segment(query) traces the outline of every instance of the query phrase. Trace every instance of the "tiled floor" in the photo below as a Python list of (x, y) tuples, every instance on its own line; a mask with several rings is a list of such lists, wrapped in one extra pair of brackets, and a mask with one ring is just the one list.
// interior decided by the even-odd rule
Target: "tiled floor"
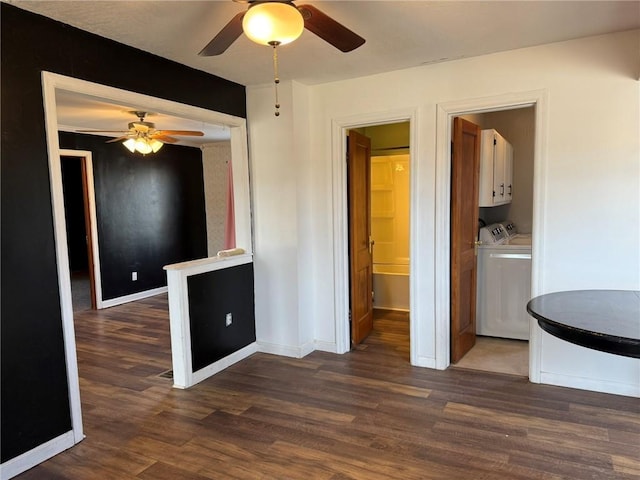
[(524, 376), (528, 376), (528, 369), (529, 345), (527, 341), (515, 340), (478, 336), (476, 339), (476, 344), (454, 367), (503, 373)]

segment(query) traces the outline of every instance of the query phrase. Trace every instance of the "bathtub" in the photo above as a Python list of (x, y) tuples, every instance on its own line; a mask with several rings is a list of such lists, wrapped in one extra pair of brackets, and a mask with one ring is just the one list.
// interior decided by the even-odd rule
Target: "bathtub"
[(404, 311), (409, 311), (410, 306), (409, 299), (409, 265), (393, 264), (373, 264), (373, 283), (374, 299), (373, 306), (374, 308)]

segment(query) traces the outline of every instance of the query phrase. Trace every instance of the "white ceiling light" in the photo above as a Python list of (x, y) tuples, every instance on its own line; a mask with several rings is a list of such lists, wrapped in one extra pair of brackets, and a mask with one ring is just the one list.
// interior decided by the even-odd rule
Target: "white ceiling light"
[(123, 145), (133, 153), (136, 151), (144, 155), (151, 153), (155, 153), (163, 147), (163, 143), (155, 139), (151, 139), (143, 135), (141, 135), (135, 138), (130, 138), (123, 142)]
[(251, 6), (246, 13), (243, 18), (242, 24), (244, 33), (253, 41), (259, 44), (275, 46), (287, 44), (295, 40), (301, 35), (304, 28), (304, 20), (300, 11), (293, 5), (289, 3), (271, 2), (265, 3), (256, 3)]

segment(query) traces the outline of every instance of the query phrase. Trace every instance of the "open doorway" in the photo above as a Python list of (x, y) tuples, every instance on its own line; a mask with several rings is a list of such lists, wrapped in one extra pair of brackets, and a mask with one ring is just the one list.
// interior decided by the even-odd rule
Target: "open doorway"
[[(411, 196), (410, 121), (373, 125), (349, 129), (349, 137), (355, 136), (363, 141), (349, 140), (348, 149), (347, 196), (349, 200), (350, 283), (351, 343), (357, 346), (368, 334), (367, 328), (360, 328), (360, 323), (370, 326), (376, 336), (392, 343), (393, 348), (409, 358), (410, 340), (410, 203)], [(354, 154), (364, 155), (363, 151), (367, 154), (366, 165), (358, 167), (354, 166)], [(362, 269), (356, 260), (362, 256), (366, 257), (367, 269)], [(368, 311), (370, 323), (360, 321), (360, 313)], [(362, 250), (354, 249), (355, 244), (362, 245)], [(365, 308), (359, 304), (365, 302), (371, 307)], [(361, 144), (368, 148), (356, 149)]]
[[(478, 227), (474, 233), (476, 277), (472, 302), (465, 310), (473, 313), (474, 341), (462, 352), (457, 352), (454, 343), (456, 326), (452, 323), (452, 362), (458, 367), (527, 376), (529, 372), (529, 318), (524, 307), (531, 296), (531, 245), (533, 218), (533, 188), (535, 121), (535, 109), (531, 106), (521, 108), (469, 114), (459, 116), (479, 129), (482, 144), (479, 156), (479, 177), (475, 191), (478, 199), (476, 210), (467, 213), (466, 224)], [(453, 256), (462, 234), (452, 218), (451, 249)], [(452, 282), (452, 299), (461, 298)], [(452, 300), (452, 322), (454, 322), (456, 310)], [(452, 174), (452, 184), (455, 178), (455, 168)], [(457, 195), (452, 185), (452, 196)]]
[(62, 315), (62, 319), (72, 424), (72, 438), (64, 440), (73, 442), (67, 446), (80, 442), (84, 437), (83, 432), (77, 359), (69, 264), (69, 257), (67, 249), (62, 180), (59, 137), (60, 128), (56, 100), (57, 93), (64, 92), (76, 95), (80, 98), (90, 98), (121, 105), (138, 105), (142, 104), (156, 112), (183, 118), (188, 120), (222, 126), (229, 129), (231, 138), (231, 159), (233, 166), (233, 195), (235, 211), (235, 232), (237, 240), (246, 246), (251, 246), (251, 226), (249, 200), (248, 157), (245, 119), (153, 97), (143, 95), (43, 71), (43, 94), (45, 106), (46, 131), (49, 154), (49, 167), (52, 196), (54, 230), (56, 242), (56, 254)]
[(67, 245), (71, 283), (73, 312), (90, 309), (97, 309), (102, 299), (99, 262), (95, 200), (93, 181), (93, 169), (91, 152), (87, 151), (61, 150), (61, 168), (67, 238)]

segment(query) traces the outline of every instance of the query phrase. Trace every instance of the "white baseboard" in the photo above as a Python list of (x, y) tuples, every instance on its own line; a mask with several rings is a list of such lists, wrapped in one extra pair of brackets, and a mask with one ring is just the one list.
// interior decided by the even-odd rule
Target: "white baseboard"
[(315, 346), (315, 350), (317, 350), (330, 353), (338, 353), (337, 346), (335, 343), (326, 342), (322, 341), (316, 341), (314, 342)]
[(190, 387), (212, 376), (257, 352), (258, 352), (258, 345), (254, 342), (243, 348), (193, 373), (191, 377), (191, 381), (190, 385), (181, 385), (173, 384), (174, 388), (185, 389)]
[(294, 358), (302, 358), (310, 353), (315, 349), (314, 344), (310, 342), (299, 347), (295, 347), (264, 342), (257, 342), (259, 351), (265, 353)]
[(74, 445), (74, 435), (72, 430), (51, 440), (0, 465), (0, 480), (7, 480), (14, 477), (60, 453), (70, 448)]
[(411, 362), (413, 366), (430, 368), (434, 369), (438, 368), (436, 366), (436, 362), (435, 358), (418, 356), (415, 362)]
[(315, 350), (315, 342), (307, 342), (300, 347), (301, 358), (305, 357), (311, 353)]
[(168, 292), (168, 287), (165, 286), (154, 289), (136, 293), (112, 299), (107, 300), (103, 300), (99, 306), (98, 304), (98, 309), (111, 307), (139, 300), (157, 295)]
[(626, 396), (640, 398), (640, 384), (629, 384), (599, 380), (596, 379), (570, 376), (545, 372), (541, 372), (539, 383), (571, 388)]

